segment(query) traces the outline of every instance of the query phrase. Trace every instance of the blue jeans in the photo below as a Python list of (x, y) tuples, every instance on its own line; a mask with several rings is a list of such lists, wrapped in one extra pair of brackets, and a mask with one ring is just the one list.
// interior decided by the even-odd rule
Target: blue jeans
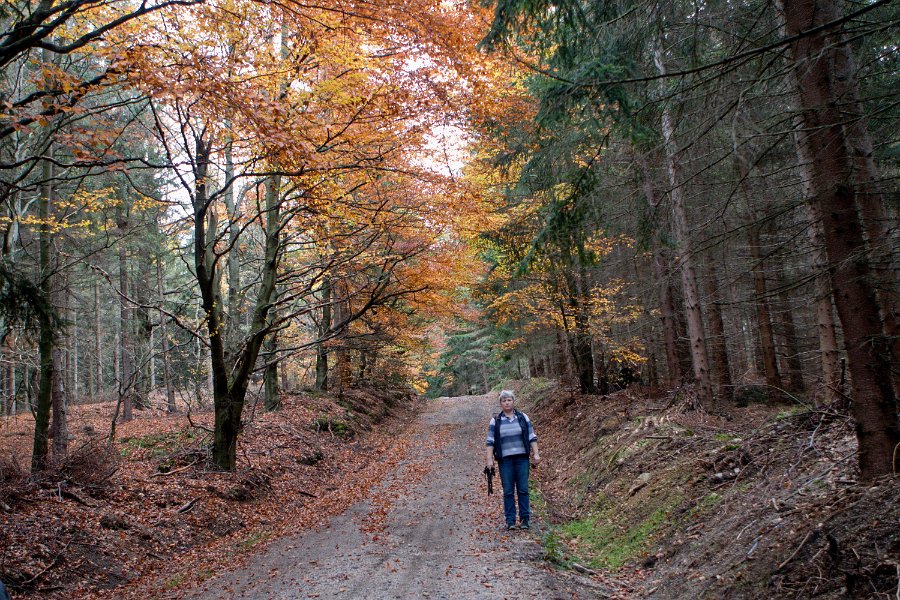
[(520, 522), (528, 522), (530, 518), (530, 510), (528, 485), (530, 462), (528, 455), (515, 456), (503, 458), (499, 463), (500, 478), (502, 484), (504, 500), (504, 514), (507, 525), (514, 525), (516, 521), (516, 495), (518, 499), (519, 517)]

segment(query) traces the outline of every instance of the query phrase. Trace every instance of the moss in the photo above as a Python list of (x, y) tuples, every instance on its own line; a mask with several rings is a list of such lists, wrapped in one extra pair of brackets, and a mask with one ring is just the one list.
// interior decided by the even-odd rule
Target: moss
[(313, 424), (314, 427), (317, 432), (327, 431), (339, 437), (346, 437), (352, 434), (352, 431), (346, 421), (341, 419), (326, 415), (317, 417)]
[(690, 509), (687, 514), (688, 519), (690, 519), (706, 512), (718, 505), (722, 501), (723, 496), (714, 492), (705, 496), (698, 501), (695, 506)]
[(529, 402), (537, 407), (546, 397), (546, 392), (553, 388), (556, 384), (554, 381), (542, 378), (535, 378), (527, 380), (517, 394), (520, 400)]
[(174, 589), (178, 587), (183, 583), (185, 579), (185, 574), (180, 573), (171, 577), (165, 581), (163, 585), (165, 589), (170, 590)]
[(556, 529), (551, 528), (542, 536), (542, 545), (544, 553), (544, 559), (555, 564), (563, 566), (568, 566), (569, 558), (565, 551), (565, 546), (561, 539)]
[(138, 450), (149, 450), (151, 458), (170, 454), (194, 442), (197, 436), (193, 429), (182, 429), (174, 431), (154, 433), (142, 436), (123, 438), (119, 441), (122, 445), (118, 452), (124, 457), (129, 457)]
[(784, 420), (790, 418), (799, 414), (807, 410), (802, 406), (794, 406), (778, 412), (773, 419), (776, 421)]
[(197, 575), (199, 581), (201, 582), (206, 580), (213, 576), (214, 572), (211, 568), (207, 568), (199, 571)]
[(258, 544), (268, 539), (272, 536), (272, 532), (268, 531), (262, 531), (250, 535), (246, 538), (238, 543), (238, 552), (245, 553), (253, 549)]
[(590, 566), (611, 569), (618, 569), (627, 562), (643, 554), (649, 549), (654, 533), (666, 520), (668, 512), (665, 508), (659, 508), (649, 515), (646, 519), (627, 529), (620, 529), (612, 521), (596, 516), (572, 522), (563, 527), (563, 534), (572, 541), (578, 552), (585, 555), (586, 561)]
[(533, 512), (543, 512), (546, 508), (546, 502), (540, 490), (533, 485), (529, 487), (529, 500)]
[(753, 482), (748, 481), (738, 484), (734, 489), (734, 493), (738, 495), (748, 494), (753, 487)]
[(682, 498), (676, 495), (662, 500), (662, 504), (644, 518), (631, 525), (621, 522), (628, 511), (616, 506), (601, 494), (597, 501), (598, 512), (585, 518), (562, 525), (560, 531), (561, 537), (570, 544), (574, 552), (588, 565), (595, 568), (617, 569), (648, 551), (657, 532), (667, 521), (670, 511), (681, 502)]

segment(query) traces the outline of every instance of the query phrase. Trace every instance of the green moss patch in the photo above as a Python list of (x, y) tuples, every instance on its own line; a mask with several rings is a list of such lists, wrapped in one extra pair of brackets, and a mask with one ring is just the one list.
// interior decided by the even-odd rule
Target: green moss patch
[(613, 508), (609, 508), (598, 514), (576, 521), (569, 522), (561, 528), (561, 534), (578, 556), (592, 568), (618, 569), (626, 563), (644, 554), (649, 550), (657, 530), (666, 523), (671, 507), (681, 502), (679, 498), (664, 507), (657, 508), (644, 519), (630, 526), (625, 526), (615, 521)]
[(142, 436), (124, 438), (120, 440), (121, 447), (119, 451), (123, 457), (128, 458), (139, 452), (144, 457), (157, 457), (167, 455), (177, 451), (195, 442), (197, 433), (192, 429), (182, 429), (168, 432), (158, 432)]

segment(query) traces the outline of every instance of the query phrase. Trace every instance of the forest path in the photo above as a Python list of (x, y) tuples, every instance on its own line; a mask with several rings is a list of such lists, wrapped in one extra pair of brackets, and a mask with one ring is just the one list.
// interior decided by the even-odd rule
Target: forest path
[(225, 598), (339, 598), (356, 599), (427, 598), (431, 599), (488, 598), (582, 599), (604, 597), (603, 591), (587, 579), (552, 569), (542, 559), (542, 550), (537, 540), (539, 522), (532, 531), (502, 531), (502, 493), (497, 479), (495, 494), (487, 498), (483, 470), (484, 436), (490, 415), (497, 407), (495, 396), (468, 396), (430, 401), (413, 423), (399, 468), (373, 487), (368, 499), (355, 505), (320, 528), (276, 540), (240, 568), (207, 581), (187, 596), (202, 599)]

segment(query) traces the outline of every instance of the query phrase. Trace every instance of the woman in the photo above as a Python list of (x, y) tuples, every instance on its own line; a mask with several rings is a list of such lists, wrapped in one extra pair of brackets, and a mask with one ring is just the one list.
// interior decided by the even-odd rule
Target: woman
[(540, 461), (536, 435), (532, 424), (527, 415), (515, 409), (515, 394), (510, 390), (502, 390), (499, 396), (502, 411), (490, 421), (487, 434), (486, 468), (493, 468), (496, 460), (499, 466), (500, 476), (504, 494), (504, 512), (507, 530), (515, 529), (516, 520), (516, 496), (518, 500), (519, 522), (520, 529), (530, 529), (530, 512), (528, 482), (530, 466), (529, 453), (530, 448), (531, 460), (536, 467)]

